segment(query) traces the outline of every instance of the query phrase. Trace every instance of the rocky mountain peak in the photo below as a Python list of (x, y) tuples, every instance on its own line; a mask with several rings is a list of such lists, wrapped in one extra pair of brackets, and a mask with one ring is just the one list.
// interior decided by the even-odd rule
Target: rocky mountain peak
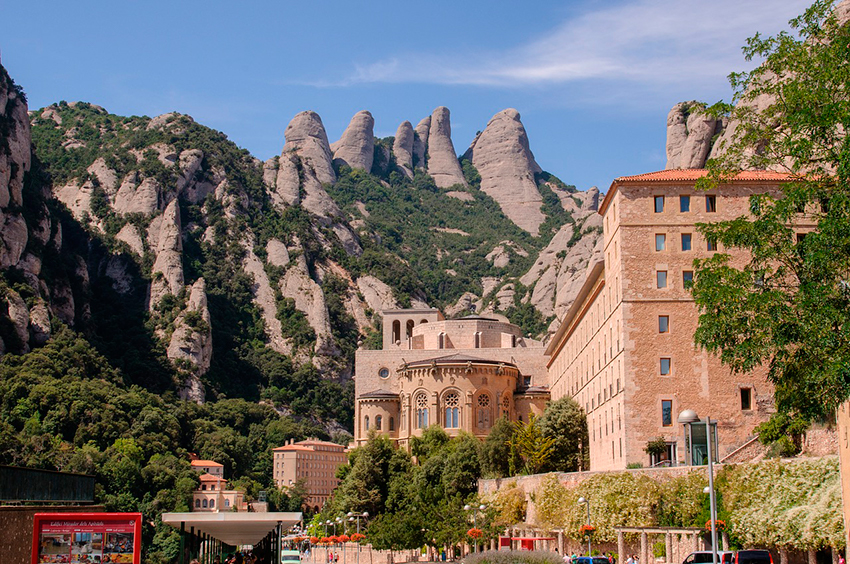
[(414, 130), (413, 159), (413, 163), (415, 167), (425, 169), (426, 167), (426, 161), (427, 147), (431, 123), (431, 116), (428, 116), (420, 121)]
[(356, 169), (360, 169), (369, 172), (372, 167), (374, 155), (374, 120), (370, 112), (364, 110), (355, 114), (340, 139), (330, 146), (333, 153), (333, 164), (344, 164)]
[(675, 104), (668, 114), (667, 121), (667, 140), (666, 144), (667, 162), (666, 169), (703, 168), (708, 157), (716, 134), (722, 133), (723, 123), (705, 112), (704, 105), (696, 101), (689, 101)]
[(301, 158), (314, 172), (317, 179), (322, 183), (333, 183), (337, 180), (332, 165), (332, 154), (324, 125), (319, 115), (312, 111), (305, 111), (297, 114), (289, 123), (284, 134), (285, 138), (284, 153), (292, 151), (297, 153)]
[(530, 149), (526, 131), (521, 121), (519, 112), (511, 107), (494, 115), (483, 132), (474, 141), (463, 157), (472, 161), (481, 176), (481, 189), (497, 201), (506, 215), (518, 226), (534, 235), (539, 234), (539, 227), (546, 217), (541, 210), (542, 198), (536, 183), (535, 174), (542, 172)]
[(398, 128), (394, 139), (393, 152), (397, 166), (407, 177), (412, 177), (414, 145), (415, 139), (413, 127), (409, 121), (403, 121)]
[(432, 176), (436, 185), (442, 188), (446, 188), (456, 184), (467, 186), (451, 138), (450, 112), (448, 108), (442, 106), (435, 109), (432, 113), (427, 141), (427, 173)]

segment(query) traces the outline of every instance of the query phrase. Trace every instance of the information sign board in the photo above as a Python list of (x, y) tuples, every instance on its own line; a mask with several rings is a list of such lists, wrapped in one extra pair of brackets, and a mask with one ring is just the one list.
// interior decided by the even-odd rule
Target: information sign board
[(31, 564), (141, 564), (141, 531), (142, 515), (138, 513), (43, 513), (34, 515), (34, 526)]

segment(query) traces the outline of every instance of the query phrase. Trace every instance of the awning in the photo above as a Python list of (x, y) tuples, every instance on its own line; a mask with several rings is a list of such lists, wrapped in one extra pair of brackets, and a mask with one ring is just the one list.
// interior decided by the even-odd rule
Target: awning
[(302, 520), (302, 514), (298, 512), (272, 512), (264, 513), (242, 512), (223, 512), (219, 513), (189, 512), (185, 513), (162, 513), (162, 522), (180, 530), (182, 524), (187, 533), (193, 527), (196, 534), (204, 533), (228, 545), (234, 546), (245, 545), (256, 545), (261, 541), (280, 524), (284, 532)]

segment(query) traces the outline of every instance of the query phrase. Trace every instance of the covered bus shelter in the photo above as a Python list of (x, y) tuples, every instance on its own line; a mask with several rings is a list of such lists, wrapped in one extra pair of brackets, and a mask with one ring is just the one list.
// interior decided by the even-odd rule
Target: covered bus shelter
[(279, 562), (282, 538), (290, 528), (301, 521), (303, 515), (299, 512), (271, 512), (265, 513), (243, 512), (189, 512), (185, 513), (162, 513), (162, 522), (180, 530), (180, 564), (184, 564), (192, 558), (197, 558), (203, 564), (212, 564), (215, 555), (234, 551), (245, 545), (252, 545), (254, 552), (261, 556), (266, 556), (268, 562), (275, 563)]

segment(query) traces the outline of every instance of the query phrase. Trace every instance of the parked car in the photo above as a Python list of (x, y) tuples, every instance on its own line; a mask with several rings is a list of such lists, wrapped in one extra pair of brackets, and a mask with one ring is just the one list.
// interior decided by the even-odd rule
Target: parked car
[[(704, 564), (713, 562), (713, 553), (710, 551), (697, 551), (691, 553), (683, 562), (683, 564)], [(734, 559), (735, 553), (731, 551), (718, 551), (718, 564), (735, 564)]]
[(581, 556), (583, 557), (572, 558), (572, 564), (611, 564), (607, 557), (593, 557)]
[(769, 551), (759, 549), (757, 550), (740, 550), (735, 553), (734, 564), (773, 564), (773, 560)]

